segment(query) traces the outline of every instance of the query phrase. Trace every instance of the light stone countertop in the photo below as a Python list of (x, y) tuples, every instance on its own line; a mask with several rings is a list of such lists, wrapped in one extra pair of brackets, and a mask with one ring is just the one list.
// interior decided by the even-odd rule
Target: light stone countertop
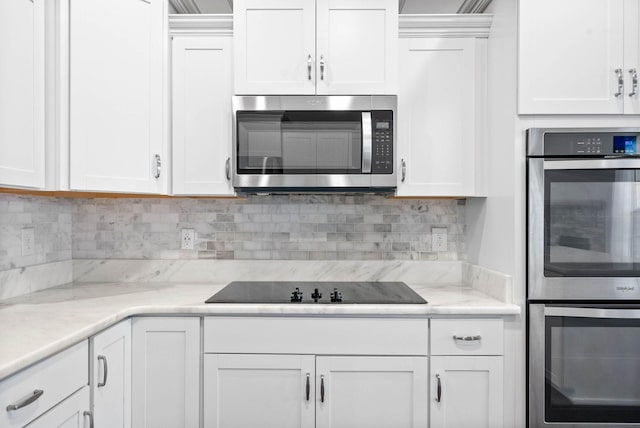
[(161, 283), (157, 282), (125, 283), (103, 283), (68, 284), (23, 296), (0, 301), (0, 379), (3, 379), (32, 364), (83, 340), (128, 317), (138, 315), (188, 315), (312, 316), (412, 317), (518, 315), (521, 308), (517, 305), (503, 302), (470, 287), (453, 284), (408, 284), (427, 301), (426, 305), (395, 305), (233, 304), (203, 304), (205, 300), (222, 288), (226, 284), (206, 283)]

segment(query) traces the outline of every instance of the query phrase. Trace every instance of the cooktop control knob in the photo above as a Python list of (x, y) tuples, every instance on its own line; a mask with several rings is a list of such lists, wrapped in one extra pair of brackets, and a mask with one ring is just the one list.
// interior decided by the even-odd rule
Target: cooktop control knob
[(334, 288), (333, 291), (330, 296), (331, 298), (331, 302), (334, 303), (342, 302), (342, 294), (336, 289), (338, 288)]
[(318, 300), (318, 299), (322, 298), (322, 294), (319, 292), (318, 288), (315, 288), (314, 292), (311, 295), (312, 299), (313, 297), (314, 302), (317, 302)]
[(302, 302), (303, 293), (300, 291), (298, 287), (296, 287), (294, 291), (292, 293), (290, 300), (292, 302)]

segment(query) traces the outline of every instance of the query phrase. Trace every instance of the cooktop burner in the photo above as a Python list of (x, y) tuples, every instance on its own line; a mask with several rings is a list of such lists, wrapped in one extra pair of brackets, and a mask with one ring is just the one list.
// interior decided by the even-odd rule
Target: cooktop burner
[(233, 281), (206, 301), (206, 303), (294, 303), (347, 304), (426, 304), (427, 302), (403, 282), (305, 282), (293, 281), (289, 282), (275, 281), (270, 282), (256, 281)]

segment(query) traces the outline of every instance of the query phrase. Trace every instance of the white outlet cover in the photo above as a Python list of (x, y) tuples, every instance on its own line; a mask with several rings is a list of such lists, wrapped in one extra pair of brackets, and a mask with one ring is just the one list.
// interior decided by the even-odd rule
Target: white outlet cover
[(27, 256), (35, 254), (35, 232), (34, 228), (24, 228), (21, 232), (22, 256)]
[(181, 249), (186, 250), (193, 250), (195, 247), (195, 233), (194, 229), (181, 229)]
[(447, 251), (448, 243), (448, 232), (447, 228), (432, 228), (431, 245), (433, 252), (440, 252)]

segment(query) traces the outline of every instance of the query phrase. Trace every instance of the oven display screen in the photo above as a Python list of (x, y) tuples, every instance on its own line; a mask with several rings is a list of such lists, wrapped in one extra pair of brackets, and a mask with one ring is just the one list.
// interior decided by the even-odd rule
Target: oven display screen
[(376, 125), (376, 129), (389, 129), (390, 127), (390, 123), (388, 122), (377, 122)]
[(637, 141), (637, 136), (613, 136), (613, 148), (614, 153), (629, 154), (637, 154), (636, 145)]

